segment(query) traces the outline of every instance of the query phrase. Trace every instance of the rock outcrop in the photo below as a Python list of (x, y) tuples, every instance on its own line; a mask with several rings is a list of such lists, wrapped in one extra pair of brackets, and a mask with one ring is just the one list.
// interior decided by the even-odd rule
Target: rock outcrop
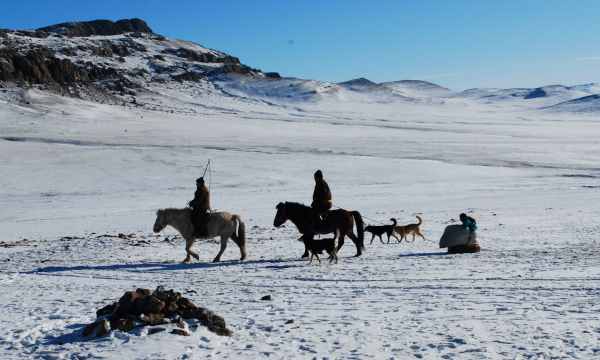
[(84, 97), (85, 99), (118, 104), (128, 103), (137, 104), (133, 96), (152, 83), (211, 81), (216, 76), (228, 73), (267, 78), (280, 78), (278, 73), (266, 73), (242, 64), (238, 58), (185, 41), (168, 39), (153, 32), (143, 20), (136, 19), (114, 21), (106, 20), (97, 20), (85, 22), (70, 22), (45, 27), (35, 30), (14, 30), (0, 29), (0, 81), (5, 81), (64, 88), (69, 91), (61, 91), (61, 95), (80, 97), (75, 89), (95, 90), (103, 96)]
[(53, 25), (37, 29), (46, 33), (52, 33), (74, 37), (86, 37), (98, 35), (108, 36), (109, 35), (118, 35), (130, 32), (137, 32), (141, 33), (154, 34), (153, 32), (144, 21), (136, 18), (132, 19), (125, 19), (114, 22), (107, 20), (97, 20), (85, 22), (70, 22)]
[(168, 324), (172, 324), (180, 329), (174, 329), (173, 334), (188, 335), (187, 331), (181, 329), (185, 328), (184, 320), (195, 319), (214, 333), (224, 336), (230, 336), (231, 332), (226, 326), (224, 319), (208, 310), (194, 305), (192, 301), (184, 297), (179, 293), (159, 287), (154, 291), (147, 289), (139, 289), (127, 292), (116, 302), (97, 310), (96, 314), (99, 320), (83, 328), (83, 336), (90, 336), (99, 337), (116, 330), (127, 332), (137, 327), (148, 326), (158, 326)]

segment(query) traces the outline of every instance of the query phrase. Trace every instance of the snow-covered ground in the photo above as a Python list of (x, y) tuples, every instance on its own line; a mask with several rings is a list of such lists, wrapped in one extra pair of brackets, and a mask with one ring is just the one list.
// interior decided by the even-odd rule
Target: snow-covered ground
[[(444, 96), (440, 87), (412, 86), (412, 94), (403, 93), (398, 83), (388, 89), (363, 80), (333, 85), (293, 79), (245, 79), (234, 76), (211, 82), (157, 85), (135, 96), (140, 107), (104, 105), (6, 85), (0, 92), (0, 194), (1, 258), (0, 358), (61, 359), (110, 358), (195, 359), (208, 358), (415, 359), (597, 358), (600, 348), (600, 267), (598, 256), (600, 197), (599, 112), (559, 111), (548, 107), (590, 95), (559, 86), (524, 91), (480, 89)], [(354, 245), (347, 240), (337, 265), (308, 263), (294, 226), (272, 227), (276, 204), (283, 200), (310, 203), (315, 170), (321, 169), (333, 192), (333, 205), (361, 212), (367, 223), (386, 222), (393, 216), (402, 224), (416, 222), (415, 214), (424, 218), (422, 230), (429, 241), (382, 244), (366, 233), (366, 252), (356, 259)], [(117, 300), (125, 291), (160, 285), (182, 292), (196, 303), (224, 317), (234, 336), (220, 337), (199, 326), (186, 338), (163, 332), (148, 336), (147, 329), (90, 339), (81, 337), (82, 328), (94, 320), (96, 309)], [(214, 209), (240, 214), (246, 222), (249, 260), (238, 262), (239, 250), (231, 241), (220, 263), (210, 263), (220, 248), (214, 240), (195, 243), (201, 260), (182, 265), (185, 253), (181, 238), (170, 242), (151, 232), (158, 207), (184, 207), (210, 158), (211, 205)], [(449, 255), (436, 244), (446, 225), (454, 223), (462, 211), (477, 219), (483, 251), (479, 254)], [(116, 238), (117, 233), (136, 234), (130, 239)], [(165, 233), (172, 239), (176, 232), (169, 227)], [(270, 293), (273, 301), (259, 300)]]

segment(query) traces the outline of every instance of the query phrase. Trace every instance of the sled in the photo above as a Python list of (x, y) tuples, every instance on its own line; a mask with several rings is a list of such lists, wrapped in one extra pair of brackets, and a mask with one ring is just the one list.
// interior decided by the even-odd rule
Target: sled
[(459, 253), (475, 253), (480, 251), (481, 249), (478, 243), (478, 235), (477, 231), (471, 232), (467, 227), (460, 225), (451, 225), (447, 226), (440, 240), (439, 245), (440, 248), (448, 248), (448, 253), (456, 254)]

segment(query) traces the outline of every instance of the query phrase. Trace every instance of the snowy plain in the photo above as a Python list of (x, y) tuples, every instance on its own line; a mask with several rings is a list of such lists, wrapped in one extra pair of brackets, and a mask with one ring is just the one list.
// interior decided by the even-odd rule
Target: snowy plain
[[(0, 97), (0, 181), (1, 269), (0, 354), (1, 358), (98, 359), (304, 358), (309, 359), (502, 359), (597, 358), (600, 352), (600, 266), (598, 259), (600, 180), (600, 114), (594, 106), (584, 111), (555, 110), (553, 106), (591, 95), (563, 87), (548, 87), (541, 96), (530, 96), (535, 90), (474, 89), (460, 94), (437, 87), (388, 83), (389, 92), (362, 79), (338, 85), (293, 79), (255, 79), (234, 75), (211, 82), (148, 84), (149, 91), (136, 94), (138, 106), (107, 105), (4, 84)], [(275, 206), (283, 200), (310, 204), (315, 170), (321, 169), (333, 192), (333, 205), (361, 212), (366, 223), (387, 222), (394, 216), (401, 225), (416, 222), (415, 215), (423, 216), (422, 230), (429, 241), (382, 244), (365, 234), (366, 252), (357, 259), (351, 241), (340, 250), (340, 263), (307, 264), (297, 230), (290, 224), (274, 229)], [(192, 329), (189, 338), (140, 329), (131, 333), (114, 332), (100, 339), (82, 338), (82, 328), (95, 320), (95, 311), (137, 287), (153, 288), (160, 285), (180, 291), (194, 302), (224, 317), (234, 336), (221, 338), (202, 327)], [(197, 241), (194, 247), (201, 259), (184, 265), (184, 244), (169, 227), (164, 235), (151, 233), (157, 208), (182, 207), (193, 197), (195, 179), (202, 174), (209, 158), (212, 164), (209, 176), (212, 208), (241, 215), (246, 222), (248, 259), (239, 263), (239, 250), (231, 241), (220, 263), (210, 263), (220, 247), (215, 241)], [(476, 218), (480, 228), (481, 254), (449, 255), (436, 244), (446, 225), (455, 224), (461, 211)], [(136, 234), (127, 240), (115, 237), (118, 233)], [(270, 293), (272, 301), (259, 300)]]

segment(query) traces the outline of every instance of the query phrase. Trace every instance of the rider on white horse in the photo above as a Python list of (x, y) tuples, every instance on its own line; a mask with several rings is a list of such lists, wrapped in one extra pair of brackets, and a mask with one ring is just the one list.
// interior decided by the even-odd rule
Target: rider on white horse
[(189, 202), (189, 205), (192, 209), (192, 218), (191, 220), (197, 237), (208, 237), (207, 227), (208, 213), (210, 210), (210, 196), (209, 191), (205, 185), (203, 177), (199, 177), (196, 181), (197, 190), (196, 190), (194, 199)]

